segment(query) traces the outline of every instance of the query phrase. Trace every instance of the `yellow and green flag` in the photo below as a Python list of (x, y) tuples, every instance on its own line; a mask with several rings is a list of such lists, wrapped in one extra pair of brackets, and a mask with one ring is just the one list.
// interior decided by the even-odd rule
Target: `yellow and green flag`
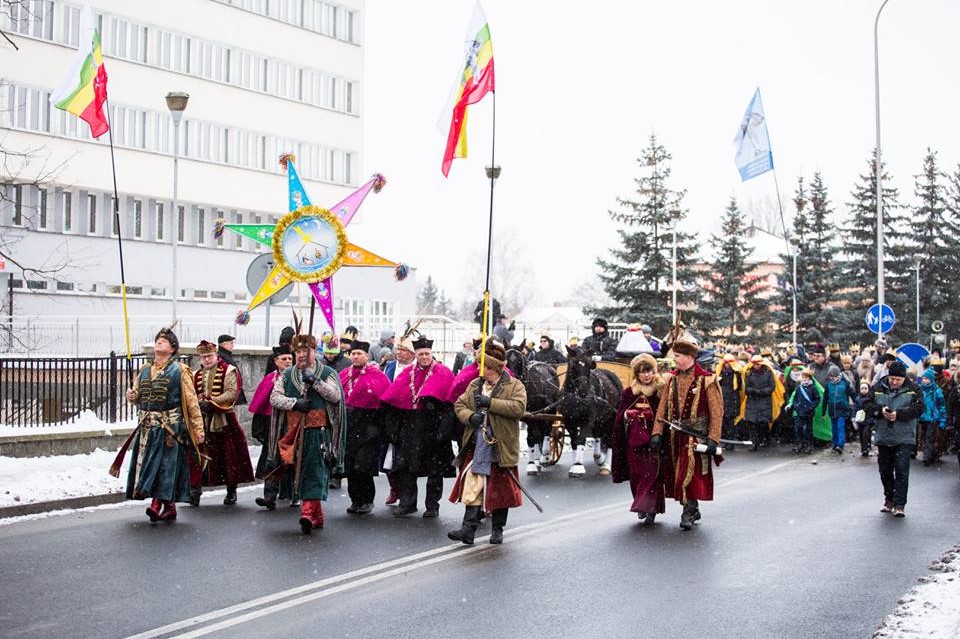
[(107, 75), (103, 61), (101, 50), (100, 36), (96, 24), (96, 18), (88, 2), (81, 11), (79, 46), (70, 68), (58, 87), (51, 94), (50, 101), (54, 106), (77, 116), (88, 123), (93, 137), (97, 138), (109, 130), (109, 125), (103, 110), (103, 104), (107, 98)]

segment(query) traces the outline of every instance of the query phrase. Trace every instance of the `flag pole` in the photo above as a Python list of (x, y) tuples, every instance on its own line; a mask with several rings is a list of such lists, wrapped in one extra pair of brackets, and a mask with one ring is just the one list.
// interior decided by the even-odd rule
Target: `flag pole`
[(485, 357), (485, 349), (488, 333), (493, 324), (493, 305), (491, 301), (490, 288), (492, 252), (493, 219), (494, 209), (494, 184), (500, 173), (500, 167), (496, 165), (495, 160), (496, 105), (496, 98), (495, 91), (491, 91), (492, 97), (492, 125), (491, 164), (486, 169), (486, 174), (490, 181), (488, 233), (484, 302), (484, 314), (482, 326), (482, 339), (479, 369), (479, 376), (483, 376)]
[(123, 311), (128, 380), (132, 388), (133, 384), (129, 319), (125, 282), (125, 273), (122, 242), (122, 232), (119, 213), (119, 197), (118, 193), (113, 136), (112, 118), (108, 99), (105, 99), (106, 107), (106, 115), (108, 122), (108, 135), (110, 151), (114, 195), (113, 200), (114, 220), (117, 230), (117, 235), (120, 267), (122, 307)]
[(793, 257), (793, 286), (792, 295), (793, 299), (792, 328), (792, 344), (797, 345), (797, 332), (798, 328), (797, 321), (797, 280), (796, 261), (797, 257), (796, 250), (791, 248), (785, 223), (785, 218), (778, 184), (778, 180), (775, 165), (772, 170), (779, 213), (788, 255)]

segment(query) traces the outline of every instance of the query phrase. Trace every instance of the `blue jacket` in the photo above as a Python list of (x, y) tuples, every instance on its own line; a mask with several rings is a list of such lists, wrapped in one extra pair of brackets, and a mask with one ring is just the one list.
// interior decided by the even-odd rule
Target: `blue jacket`
[(827, 399), (829, 415), (833, 418), (849, 416), (850, 412), (849, 407), (849, 400), (855, 399), (853, 390), (848, 380), (841, 376), (837, 382), (829, 381), (826, 388)]
[(795, 416), (800, 417), (813, 416), (820, 403), (821, 397), (814, 383), (804, 385), (801, 383), (795, 390), (791, 399), (791, 403)]
[(919, 421), (937, 423), (940, 429), (946, 428), (946, 404), (944, 396), (941, 390), (937, 385), (935, 381), (935, 375), (933, 369), (927, 369), (922, 377), (930, 381), (926, 385), (921, 382), (920, 387), (923, 392), (924, 408), (924, 413), (920, 416)]

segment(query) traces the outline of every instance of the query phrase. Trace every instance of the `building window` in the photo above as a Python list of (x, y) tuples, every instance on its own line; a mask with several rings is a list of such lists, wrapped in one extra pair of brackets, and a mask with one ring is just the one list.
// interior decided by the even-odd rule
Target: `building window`
[[(242, 249), (243, 243), (243, 237), (240, 233), (235, 233), (234, 247), (238, 249)], [(239, 212), (234, 212), (233, 216), (235, 224), (242, 224), (243, 214)]]
[(241, 302), (245, 302), (247, 299), (247, 294), (244, 292), (235, 292), (233, 296), (234, 301)]
[(205, 210), (202, 208), (198, 208), (197, 213), (197, 245), (205, 245), (205, 234), (204, 230), (205, 218)]
[(70, 292), (74, 291), (74, 283), (70, 282), (56, 281), (56, 290), (60, 292)]
[(63, 192), (63, 230), (65, 233), (69, 233), (73, 231), (72, 208), (72, 192)]
[(133, 205), (133, 210), (134, 218), (133, 222), (134, 226), (134, 237), (138, 239), (143, 238), (142, 227), (142, 200), (134, 200)]
[(120, 218), (118, 208), (118, 201), (116, 197), (110, 196), (110, 202), (111, 206), (109, 211), (107, 212), (111, 217), (112, 221), (111, 228), (111, 233), (113, 237), (117, 237), (120, 233)]
[(208, 298), (208, 291), (204, 290), (195, 289), (193, 297), (197, 299), (204, 299)]
[(53, 0), (33, 0), (29, 2), (15, 2), (5, 3), (4, 12), (9, 14), (11, 28), (13, 32), (49, 41), (53, 40)]
[[(225, 229), (216, 239), (216, 243), (218, 247), (224, 247), (224, 241), (223, 236), (224, 238)], [(225, 218), (224, 212), (221, 210), (217, 210), (215, 216), (217, 220), (224, 220)]]
[(97, 228), (97, 199), (95, 194), (88, 194), (88, 234), (96, 234)]
[(47, 189), (41, 188), (39, 190), (38, 213), (38, 229), (47, 230), (48, 221), (47, 210), (47, 199), (48, 193)]
[(150, 296), (163, 297), (167, 294), (165, 288), (151, 287), (150, 292)]
[(226, 300), (227, 295), (225, 291), (210, 291), (210, 299)]
[(164, 237), (164, 204), (158, 202), (156, 205), (156, 241), (163, 241)]
[(45, 281), (27, 280), (26, 282), (28, 290), (47, 290), (47, 282)]
[(14, 205), (13, 210), (13, 216), (12, 221), (15, 226), (23, 226), (23, 188), (21, 184), (17, 184), (12, 186), (13, 196), (13, 201)]
[(178, 206), (178, 220), (177, 239), (178, 243), (183, 243), (185, 235), (185, 206)]

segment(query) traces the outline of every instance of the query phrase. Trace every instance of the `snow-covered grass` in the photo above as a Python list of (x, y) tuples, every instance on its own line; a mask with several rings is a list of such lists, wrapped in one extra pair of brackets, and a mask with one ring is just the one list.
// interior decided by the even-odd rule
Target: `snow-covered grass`
[(73, 419), (69, 421), (42, 425), (33, 427), (20, 427), (0, 424), (0, 436), (14, 436), (48, 434), (63, 434), (83, 432), (100, 431), (110, 434), (113, 429), (132, 428), (136, 426), (136, 418), (125, 421), (111, 424), (99, 419), (96, 414), (88, 410), (84, 410)]
[(939, 639), (952, 639), (960, 636), (960, 546), (955, 546), (929, 567), (930, 575), (919, 578), (919, 584), (904, 595), (898, 602), (898, 607), (884, 620), (872, 639), (902, 639), (916, 637)]

